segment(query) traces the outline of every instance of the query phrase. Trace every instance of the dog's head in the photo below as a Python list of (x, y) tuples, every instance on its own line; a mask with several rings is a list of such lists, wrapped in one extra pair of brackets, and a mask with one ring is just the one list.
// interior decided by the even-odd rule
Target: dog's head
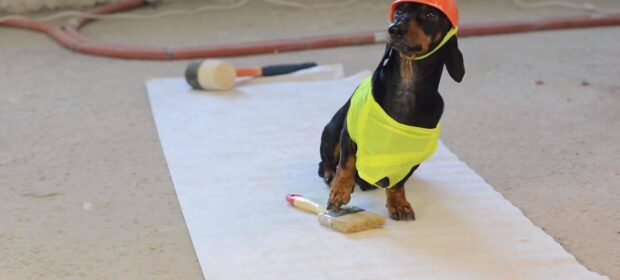
[[(451, 37), (450, 31), (454, 32), (458, 26), (458, 14), (456, 6), (453, 0), (435, 0), (431, 1), (427, 0), (398, 0), (393, 3), (390, 16), (391, 24), (388, 29), (389, 37), (389, 44), (405, 58), (413, 59), (423, 57), (433, 52), (438, 48), (444, 57), (446, 67), (451, 77), (456, 81), (460, 82), (464, 75), (464, 69), (462, 53), (459, 50), (456, 36)], [(444, 38), (449, 39), (444, 43)]]

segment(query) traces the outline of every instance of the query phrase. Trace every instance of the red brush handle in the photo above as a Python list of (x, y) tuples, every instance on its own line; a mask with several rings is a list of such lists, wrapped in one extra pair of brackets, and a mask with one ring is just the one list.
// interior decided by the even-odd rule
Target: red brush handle
[(286, 196), (286, 200), (288, 201), (290, 205), (300, 209), (308, 211), (317, 214), (318, 214), (325, 210), (318, 204), (308, 199), (304, 198), (300, 195), (296, 194), (290, 194)]
[(295, 197), (300, 197), (303, 195), (295, 194), (288, 194), (286, 197), (286, 199), (291, 206), (296, 206), (294, 205), (295, 199)]

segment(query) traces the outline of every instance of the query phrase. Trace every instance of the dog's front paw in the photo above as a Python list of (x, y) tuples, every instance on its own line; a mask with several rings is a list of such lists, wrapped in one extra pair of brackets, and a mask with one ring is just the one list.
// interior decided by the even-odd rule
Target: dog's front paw
[(349, 203), (351, 198), (351, 192), (349, 191), (344, 191), (340, 189), (342, 188), (333, 187), (331, 190), (329, 199), (327, 205), (327, 210), (336, 210), (340, 208), (341, 206)]
[(409, 202), (405, 202), (403, 203), (394, 203), (391, 205), (388, 203), (387, 207), (391, 218), (394, 220), (401, 221), (399, 220), (406, 221), (411, 221), (415, 220), (415, 214)]

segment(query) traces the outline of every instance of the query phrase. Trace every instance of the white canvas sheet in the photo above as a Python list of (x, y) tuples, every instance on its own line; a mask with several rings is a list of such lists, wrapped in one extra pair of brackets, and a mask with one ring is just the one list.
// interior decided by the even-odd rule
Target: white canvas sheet
[[(289, 207), (284, 198), (287, 193), (298, 193), (322, 203), (326, 201), (329, 191), (317, 175), (318, 151), (321, 131), (332, 115), (348, 98), (365, 74), (342, 79), (342, 68), (335, 66), (316, 69), (295, 75), (245, 82), (231, 92), (219, 93), (194, 91), (180, 78), (151, 80), (146, 83), (160, 139), (170, 172), (205, 279), (581, 279), (608, 279), (586, 269), (548, 235), (535, 225), (442, 144), (433, 158), (424, 164), (407, 183), (407, 195), (418, 217), (415, 222), (398, 222), (389, 220), (384, 228), (352, 235), (345, 235), (320, 226), (314, 215)], [(350, 203), (386, 216), (384, 191), (362, 192), (357, 188)]]

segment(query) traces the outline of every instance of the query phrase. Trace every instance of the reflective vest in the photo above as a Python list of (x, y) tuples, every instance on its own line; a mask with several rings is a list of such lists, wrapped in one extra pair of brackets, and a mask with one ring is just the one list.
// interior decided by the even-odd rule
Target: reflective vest
[(385, 177), (389, 178), (388, 188), (392, 187), (406, 177), (414, 166), (418, 165), (431, 156), (437, 148), (440, 131), (440, 124), (436, 128), (430, 129), (402, 124), (390, 117), (374, 99), (372, 92), (371, 76), (362, 82), (356, 90), (351, 98), (346, 121), (350, 138), (357, 144), (356, 161), (356, 168), (359, 176), (368, 183), (381, 187), (376, 184)]

